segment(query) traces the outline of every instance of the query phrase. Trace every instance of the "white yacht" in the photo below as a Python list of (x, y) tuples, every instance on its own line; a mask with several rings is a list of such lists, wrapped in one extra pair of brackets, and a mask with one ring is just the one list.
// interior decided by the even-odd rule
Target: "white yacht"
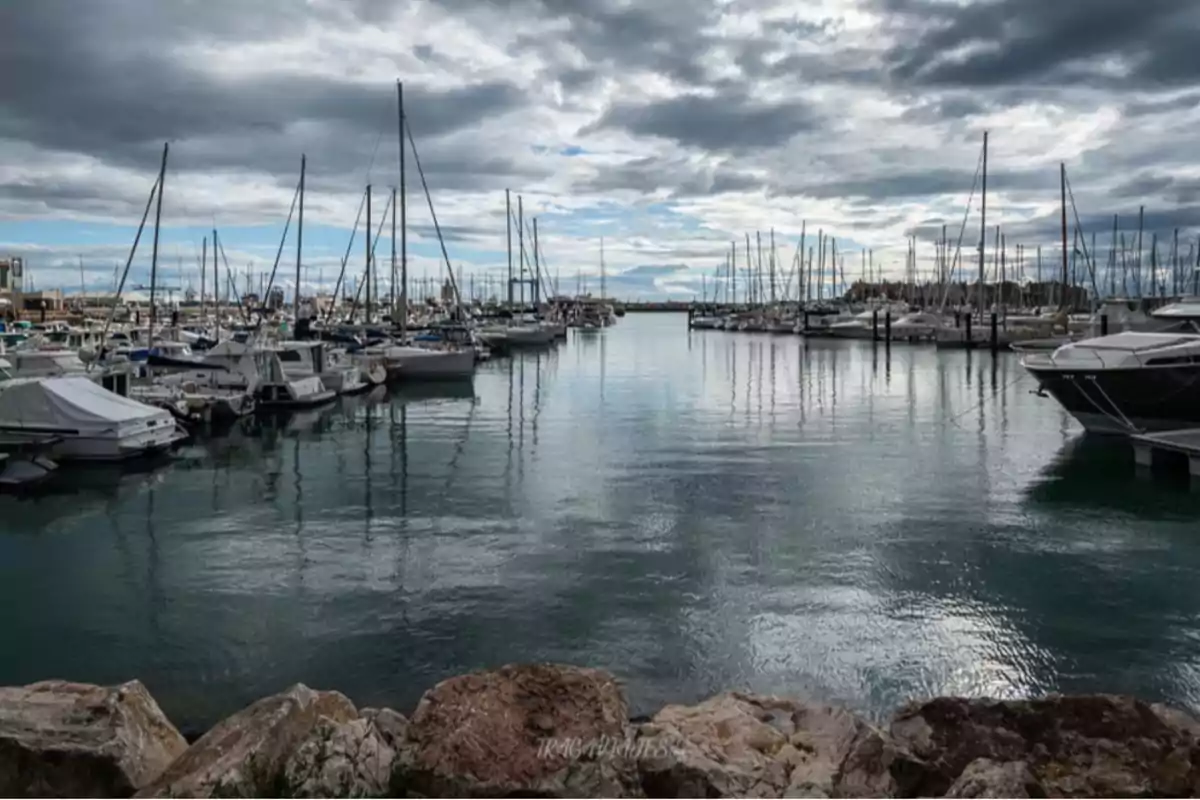
[(929, 312), (915, 312), (903, 315), (891, 323), (891, 335), (894, 340), (908, 341), (921, 340), (929, 340), (935, 337), (938, 331), (947, 327), (945, 319), (937, 314)]
[(59, 378), (16, 378), (0, 383), (0, 434), (8, 443), (50, 441), (48, 455), (57, 460), (85, 460), (104, 461), (121, 460), (168, 449), (188, 436), (168, 412), (113, 393), (84, 377), (63, 377)]
[[(867, 310), (856, 314), (850, 319), (832, 322), (827, 325), (825, 332), (831, 337), (840, 338), (871, 339), (875, 332), (876, 310)], [(878, 311), (878, 329), (879, 335), (883, 335), (885, 318), (883, 311)]]
[(287, 341), (279, 343), (278, 356), (288, 378), (318, 377), (326, 388), (342, 395), (351, 394), (366, 390), (371, 384), (365, 381), (359, 366), (335, 356), (321, 340), (303, 340), (299, 341)]
[(51, 377), (59, 377), (71, 375), (81, 375), (88, 372), (88, 366), (75, 351), (58, 349), (51, 350), (33, 349), (20, 349), (10, 351), (5, 355), (11, 365), (11, 373), (13, 377), (22, 378)]
[(1029, 353), (1022, 358), (1022, 365), (1039, 383), (1040, 391), (1054, 398), (1089, 431), (1099, 433), (1120, 433), (1200, 427), (1200, 301), (1186, 301), (1165, 306), (1151, 313), (1151, 317), (1166, 328), (1157, 332), (1125, 331), (1063, 345), (1051, 353)]
[(290, 409), (309, 408), (327, 403), (335, 399), (337, 392), (327, 387), (319, 375), (297, 376), (289, 375), (280, 357), (280, 353), (285, 351), (262, 350), (256, 355), (265, 362), (265, 369), (258, 387), (257, 401), (260, 407), (279, 409)]

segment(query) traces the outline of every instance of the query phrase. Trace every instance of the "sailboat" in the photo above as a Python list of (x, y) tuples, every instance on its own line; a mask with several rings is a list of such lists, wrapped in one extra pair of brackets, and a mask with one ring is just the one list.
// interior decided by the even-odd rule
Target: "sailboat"
[[(393, 207), (393, 228), (396, 223), (395, 217), (397, 206), (400, 214), (400, 279), (402, 308), (399, 317), (399, 342), (368, 347), (364, 352), (382, 359), (386, 367), (389, 379), (406, 380), (452, 380), (473, 378), (477, 356), (473, 348), (446, 347), (438, 349), (429, 349), (406, 344), (408, 311), (407, 288), (407, 254), (406, 141), (411, 143), (412, 137), (407, 126), (403, 100), (403, 84), (397, 80), (400, 185), (397, 200)], [(419, 171), (421, 166), (414, 144), (414, 157)], [(426, 185), (425, 190), (432, 215), (433, 207)]]

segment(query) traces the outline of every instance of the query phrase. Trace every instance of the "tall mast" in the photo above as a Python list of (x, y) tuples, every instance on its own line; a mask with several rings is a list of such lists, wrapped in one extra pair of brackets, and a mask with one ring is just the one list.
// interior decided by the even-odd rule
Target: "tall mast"
[(605, 298), (605, 270), (604, 247), (604, 242), (603, 237), (601, 237), (600, 244), (600, 298), (602, 302)]
[(1060, 307), (1066, 306), (1068, 294), (1068, 269), (1067, 218), (1066, 179), (1065, 163), (1060, 162), (1061, 241), (1062, 254), (1061, 259), (1062, 272), (1061, 277), (1062, 290), (1063, 294), (1060, 299)]
[(985, 130), (983, 141), (981, 193), (981, 219), (978, 266), (979, 271), (977, 301), (981, 323), (983, 319), (985, 294), (984, 295), (985, 273), (985, 254), (987, 230), (986, 225), (986, 203), (988, 140), (988, 132)]
[(521, 195), (518, 195), (518, 227), (519, 249), (519, 262), (518, 266), (520, 278), (520, 298), (522, 306), (524, 306), (525, 298), (524, 299), (525, 287), (524, 281), (525, 277), (525, 266), (526, 260), (525, 256), (524, 235), (523, 202)]
[[(300, 302), (301, 270), (302, 237), (303, 233), (304, 205), (306, 163), (306, 156), (302, 153), (299, 193), (299, 201), (296, 252), (296, 269), (294, 299), (294, 315), (297, 321), (299, 320)], [(247, 272), (247, 281), (250, 276)]]
[(218, 262), (218, 251), (219, 243), (217, 229), (214, 227), (212, 232), (213, 236), (213, 255), (214, 259), (213, 278), (214, 309), (215, 325), (214, 337), (219, 341), (220, 335), (220, 289), (221, 283)]
[(736, 277), (737, 273), (736, 256), (737, 252), (736, 241), (731, 243), (730, 258), (730, 275), (732, 291), (732, 304), (737, 305), (737, 282)]
[(152, 339), (156, 320), (156, 307), (155, 303), (157, 268), (162, 202), (166, 168), (168, 156), (169, 144), (164, 142), (164, 146), (158, 182), (158, 192), (156, 200), (156, 212), (152, 251), (150, 295), (150, 327), (148, 339)]
[(397, 261), (397, 243), (396, 239), (397, 231), (397, 202), (398, 192), (397, 188), (393, 186), (392, 197), (392, 221), (390, 279), (390, 316), (394, 325), (395, 321), (396, 307)]
[(746, 292), (748, 305), (752, 305), (756, 300), (753, 269), (753, 260), (751, 254), (750, 241), (748, 233), (746, 231), (745, 236), (746, 268), (747, 276), (747, 288)]
[(406, 121), (403, 102), (403, 90), (401, 81), (397, 81), (400, 179), (398, 199), (400, 219), (400, 281), (401, 289), (400, 338), (403, 343), (407, 330), (407, 316), (408, 308), (407, 287), (408, 283), (406, 219), (406, 180), (405, 135)]
[(207, 247), (208, 237), (204, 236), (202, 243), (202, 257), (200, 275), (200, 286), (199, 305), (200, 319), (204, 320), (205, 302), (205, 275), (207, 263)]
[(537, 306), (539, 302), (541, 276), (539, 252), (537, 216), (532, 218), (533, 232), (534, 268), (535, 278), (532, 289), (534, 306)]
[(364, 278), (365, 284), (365, 324), (369, 325), (371, 321), (371, 277), (372, 247), (372, 222), (371, 207), (372, 187), (368, 183), (366, 190), (365, 258), (366, 262)]
[(772, 227), (770, 233), (770, 260), (769, 262), (770, 300), (773, 305), (776, 301), (776, 250), (774, 232)]
[(799, 245), (799, 271), (797, 277), (797, 295), (798, 301), (801, 297), (801, 288), (803, 284), (805, 271), (804, 267), (806, 228), (806, 220), (802, 220), (802, 230)]
[(513, 270), (512, 229), (511, 196), (510, 189), (505, 188), (506, 212), (507, 263), (507, 294), (508, 304), (511, 306), (513, 302)]

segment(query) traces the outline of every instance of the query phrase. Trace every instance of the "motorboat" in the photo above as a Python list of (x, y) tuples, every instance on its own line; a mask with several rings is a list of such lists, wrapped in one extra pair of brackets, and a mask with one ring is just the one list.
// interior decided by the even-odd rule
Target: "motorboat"
[(75, 351), (67, 350), (20, 349), (7, 352), (6, 357), (10, 363), (11, 375), (16, 378), (59, 377), (71, 375), (81, 375), (88, 372), (88, 366)]
[(875, 334), (877, 321), (879, 333), (882, 335), (884, 324), (883, 314), (873, 310), (867, 310), (856, 314), (849, 319), (832, 322), (826, 326), (825, 333), (831, 337), (838, 338), (871, 339)]
[(254, 395), (258, 408), (305, 408), (324, 404), (336, 398), (337, 393), (327, 387), (317, 375), (297, 376), (289, 375), (280, 357), (281, 351), (271, 347), (256, 346), (252, 343), (228, 339), (220, 342), (208, 350), (199, 369), (184, 372), (174, 377), (175, 381), (192, 379), (209, 387), (236, 390)]
[(1030, 353), (1023, 356), (1021, 365), (1038, 381), (1040, 392), (1054, 398), (1091, 433), (1126, 433), (1200, 426), (1200, 302), (1192, 301), (1165, 306), (1150, 315), (1162, 324), (1173, 323), (1171, 329), (1154, 332), (1125, 331), (1066, 344), (1049, 353)]
[(16, 378), (0, 383), (0, 435), (8, 442), (37, 442), (53, 436), (55, 442), (48, 447), (48, 456), (58, 461), (75, 460), (114, 461), (167, 450), (188, 436), (168, 412), (113, 393), (87, 378), (71, 376), (54, 378)]
[(938, 331), (947, 327), (944, 318), (937, 314), (929, 312), (913, 312), (902, 316), (891, 323), (890, 329), (891, 339), (904, 341), (925, 340), (933, 338)]
[(512, 348), (535, 347), (543, 347), (552, 344), (555, 339), (555, 331), (542, 328), (539, 324), (496, 325), (480, 328), (477, 333), (480, 339), (491, 349), (496, 349), (500, 350)]
[(327, 387), (318, 375), (297, 376), (289, 375), (280, 357), (281, 351), (264, 350), (266, 368), (258, 385), (257, 400), (260, 408), (285, 409), (310, 408), (328, 403), (337, 397), (337, 392)]
[(319, 340), (283, 341), (278, 346), (278, 355), (285, 374), (291, 378), (319, 377), (325, 387), (340, 395), (353, 394), (368, 389), (372, 384), (365, 381), (359, 366), (342, 357), (344, 351), (327, 349), (326, 343)]

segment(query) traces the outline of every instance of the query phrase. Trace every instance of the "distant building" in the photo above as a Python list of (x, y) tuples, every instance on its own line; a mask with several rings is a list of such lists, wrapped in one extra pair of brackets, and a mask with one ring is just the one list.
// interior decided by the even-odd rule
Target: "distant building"
[(37, 312), (44, 308), (48, 313), (62, 311), (64, 307), (64, 299), (61, 289), (52, 289), (32, 292), (26, 292), (21, 294), (21, 308), (25, 311)]
[(19, 294), (21, 289), (24, 269), (22, 258), (11, 257), (13, 258), (0, 258), (0, 297), (8, 302), (0, 305), (17, 305), (15, 295)]

